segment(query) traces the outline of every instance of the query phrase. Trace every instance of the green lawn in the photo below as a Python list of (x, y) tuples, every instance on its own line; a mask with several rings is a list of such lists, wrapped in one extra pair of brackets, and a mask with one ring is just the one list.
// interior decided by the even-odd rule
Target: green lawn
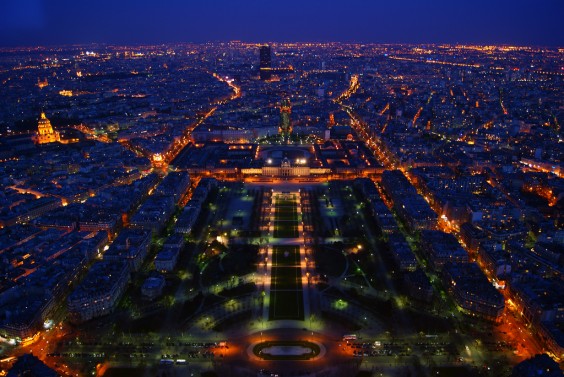
[(271, 284), (271, 290), (290, 290), (301, 289), (301, 267), (272, 267)]
[(272, 262), (274, 267), (294, 267), (300, 264), (299, 252), (299, 246), (273, 246)]
[(297, 223), (297, 212), (281, 212), (283, 213), (276, 212), (276, 215), (275, 220), (278, 221), (296, 221)]
[(271, 291), (270, 296), (269, 320), (304, 320), (303, 293), (300, 289), (296, 291)]
[[(272, 259), (270, 300), (269, 313), (269, 320), (275, 320), (285, 319), (292, 320), (303, 320), (304, 315), (299, 246), (274, 246)], [(291, 200), (282, 199), (277, 201), (275, 205), (274, 228), (274, 238), (295, 238), (299, 236), (298, 227), (298, 223), (297, 204)]]
[(282, 199), (276, 201), (275, 207), (274, 230), (274, 238), (295, 238), (299, 236), (298, 227), (298, 222), (297, 205), (295, 201)]
[(280, 206), (289, 205), (295, 205), (295, 196), (293, 195), (290, 197), (293, 199), (281, 199), (278, 197), (276, 201), (276, 205), (282, 205)]
[(274, 226), (274, 231), (273, 236), (276, 238), (295, 238), (299, 236), (298, 227), (298, 221), (275, 221)]
[(275, 220), (280, 221), (287, 221), (285, 220), (297, 221), (298, 219), (297, 209), (296, 205), (292, 206), (286, 206), (282, 207), (278, 206), (275, 207)]
[(278, 201), (279, 202), (275, 203), (275, 208), (278, 210), (286, 210), (295, 212), (297, 209), (297, 203), (290, 201), (286, 201), (282, 202)]

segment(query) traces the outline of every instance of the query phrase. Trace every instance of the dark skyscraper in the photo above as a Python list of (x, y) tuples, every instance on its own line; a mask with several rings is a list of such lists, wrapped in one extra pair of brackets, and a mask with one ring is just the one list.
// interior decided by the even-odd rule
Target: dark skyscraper
[(260, 80), (267, 80), (271, 79), (271, 46), (265, 45), (260, 47)]

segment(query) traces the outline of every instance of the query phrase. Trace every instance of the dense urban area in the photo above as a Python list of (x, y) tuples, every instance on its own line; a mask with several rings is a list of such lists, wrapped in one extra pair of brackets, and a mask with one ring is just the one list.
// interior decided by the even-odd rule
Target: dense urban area
[(0, 258), (0, 375), (81, 376), (538, 376), (561, 376), (564, 363), (564, 134), (564, 49), (508, 46), (311, 43), (250, 44), (236, 41), (224, 43), (123, 46), (97, 45), (0, 49)]

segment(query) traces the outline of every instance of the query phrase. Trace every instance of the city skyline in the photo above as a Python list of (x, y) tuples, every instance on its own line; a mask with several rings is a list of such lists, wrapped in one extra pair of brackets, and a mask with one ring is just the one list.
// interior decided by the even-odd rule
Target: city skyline
[(224, 41), (239, 40), (247, 42), (345, 42), (368, 43), (409, 43), (418, 44), (441, 43), (526, 45), (560, 47), (564, 45), (564, 24), (559, 20), (564, 11), (564, 3), (556, 0), (543, 0), (538, 2), (501, 0), (494, 3), (480, 0), (471, 3), (440, 0), (427, 4), (414, 0), (395, 2), (374, 3), (357, 0), (350, 2), (331, 1), (327, 2), (316, 1), (304, 2), (290, 0), (280, 4), (255, 1), (232, 2), (224, 0), (208, 2), (183, 2), (172, 0), (159, 4), (153, 1), (125, 1), (117, 3), (108, 0), (77, 2), (62, 0), (51, 2), (43, 0), (7, 0), (0, 3), (0, 47), (99, 43), (116, 44), (147, 44)]
[(87, 0), (0, 0), (0, 347), (0, 376), (196, 377), (561, 377), (564, 360), (564, 41), (564, 0), (432, 1), (275, 1)]
[(0, 374), (51, 368), (51, 375), (100, 377), (177, 375), (250, 377), (295, 376), (404, 376), (413, 369), (416, 376), (446, 375), (486, 377), (527, 377), (539, 367), (557, 377), (564, 360), (562, 287), (564, 232), (564, 167), (562, 163), (563, 83), (563, 51), (552, 48), (503, 46), (276, 43), (269, 45), (239, 42), (148, 46), (74, 46), (50, 48), (13, 48), (0, 51), (0, 80), (4, 100), (0, 108), (0, 178), (6, 189), (0, 193), (0, 242), (3, 262), (0, 266)]

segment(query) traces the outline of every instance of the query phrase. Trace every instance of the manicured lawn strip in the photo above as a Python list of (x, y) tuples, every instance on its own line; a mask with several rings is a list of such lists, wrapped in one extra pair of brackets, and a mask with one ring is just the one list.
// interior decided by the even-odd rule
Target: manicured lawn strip
[(294, 238), (299, 236), (298, 225), (297, 221), (287, 221), (281, 222), (275, 221), (274, 226), (274, 230), (273, 235), (277, 238)]
[(275, 205), (275, 211), (281, 213), (293, 213), (297, 212), (297, 207), (296, 205), (290, 206), (285, 206)]
[(286, 212), (297, 212), (297, 205), (277, 205), (279, 204), (275, 205), (275, 211)]
[[(273, 246), (273, 263), (271, 271), (271, 284), (269, 314), (269, 320), (275, 320), (285, 319), (290, 320), (303, 320), (304, 315), (300, 260), (299, 246), (281, 246)], [(297, 204), (293, 194), (290, 201), (279, 196), (276, 201), (274, 212), (274, 231), (273, 236), (276, 238), (295, 238), (299, 236), (298, 227), (298, 221)], [(285, 252), (289, 255), (284, 256)]]
[(275, 203), (275, 205), (286, 206), (296, 206), (296, 204), (295, 200), (279, 199), (277, 199)]
[(286, 206), (282, 207), (276, 206), (275, 209), (275, 214), (293, 214), (297, 213), (297, 208), (296, 206), (290, 207)]
[(275, 216), (274, 220), (277, 221), (298, 221), (298, 218), (297, 213), (289, 214), (291, 213), (285, 213), (281, 214), (279, 213)]
[[(291, 221), (292, 223), (287, 225), (297, 225), (298, 218), (297, 209), (297, 205), (294, 201), (286, 200), (282, 199), (277, 201), (275, 205), (275, 228), (277, 224), (281, 225), (279, 221)], [(282, 237), (281, 235), (277, 237)]]
[[(290, 232), (293, 234), (298, 231), (298, 222), (296, 221), (275, 221), (274, 224), (274, 233), (279, 232), (287, 233)], [(296, 236), (293, 237), (297, 237), (297, 234)]]
[(275, 220), (293, 220), (297, 221), (298, 219), (298, 217), (297, 212), (278, 212), (280, 213), (276, 213)]
[[(299, 251), (299, 246), (273, 246), (273, 267), (295, 267), (300, 264)], [(284, 255), (286, 251), (290, 254), (286, 257)]]
[(300, 289), (299, 291), (271, 291), (270, 296), (269, 320), (303, 320), (304, 316), (303, 309), (303, 293)]
[(297, 205), (297, 203), (293, 201), (290, 201), (284, 200), (282, 201), (276, 201), (276, 203), (274, 203), (275, 206), (280, 207), (296, 207)]
[(297, 206), (296, 204), (290, 205), (282, 205), (276, 204), (275, 207), (275, 211), (286, 212), (297, 212)]
[(280, 230), (275, 229), (273, 233), (273, 237), (276, 238), (297, 238), (299, 235), (299, 231), (298, 233), (297, 227), (292, 228), (294, 229)]
[(273, 248), (274, 251), (282, 253), (287, 252), (285, 251), (292, 252), (298, 252), (299, 250), (299, 246), (291, 245), (275, 245)]
[(301, 267), (272, 267), (271, 284), (271, 290), (290, 290), (301, 289)]
[(275, 220), (276, 221), (297, 221), (298, 217), (297, 218), (297, 213), (276, 213)]
[(294, 226), (298, 226), (298, 222), (296, 219), (290, 220), (286, 220), (282, 221), (275, 219), (274, 224), (274, 226), (284, 227), (287, 226), (287, 227)]
[(298, 222), (296, 221), (275, 221), (274, 225), (276, 230), (277, 227), (278, 229), (279, 230), (287, 230), (298, 226)]

